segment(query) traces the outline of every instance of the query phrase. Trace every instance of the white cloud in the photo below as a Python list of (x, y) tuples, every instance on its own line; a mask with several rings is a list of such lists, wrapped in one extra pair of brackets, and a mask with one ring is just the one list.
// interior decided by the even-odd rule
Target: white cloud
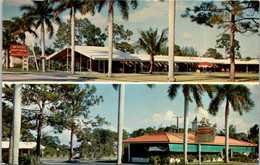
[[(153, 126), (157, 127), (162, 125), (163, 126), (167, 126), (175, 124), (176, 126), (176, 119), (172, 118), (176, 115), (173, 113), (174, 112), (170, 110), (164, 113), (154, 113), (152, 116), (152, 117), (146, 119), (141, 121), (137, 121), (139, 122), (138, 124), (140, 128), (142, 127), (144, 128), (152, 126), (153, 128)], [(180, 121), (179, 119), (179, 124), (180, 128), (183, 122), (182, 120)]]
[(183, 39), (192, 40), (196, 38), (193, 36), (193, 35), (186, 32), (184, 32), (181, 38)]
[[(168, 13), (168, 3), (161, 2), (155, 1), (157, 2), (153, 1), (151, 2), (147, 2), (147, 4), (148, 6), (141, 9), (137, 11), (133, 11), (129, 14), (129, 18), (128, 22), (143, 22), (149, 19), (167, 18)], [(121, 15), (117, 16), (115, 16), (115, 20), (121, 22), (125, 21), (123, 20)], [(166, 8), (167, 10), (165, 10)]]
[(4, 0), (3, 2), (4, 4), (13, 5), (19, 6), (22, 5), (32, 4), (32, 1), (30, 0)]

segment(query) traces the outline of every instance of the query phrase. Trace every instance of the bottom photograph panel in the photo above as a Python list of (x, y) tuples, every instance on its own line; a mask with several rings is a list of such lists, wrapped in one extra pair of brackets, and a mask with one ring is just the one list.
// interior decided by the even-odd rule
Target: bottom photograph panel
[(216, 163), (258, 163), (259, 141), (259, 84), (240, 85), (188, 84), (3, 84), (2, 93), (2, 162), (8, 164), (143, 164), (159, 164)]

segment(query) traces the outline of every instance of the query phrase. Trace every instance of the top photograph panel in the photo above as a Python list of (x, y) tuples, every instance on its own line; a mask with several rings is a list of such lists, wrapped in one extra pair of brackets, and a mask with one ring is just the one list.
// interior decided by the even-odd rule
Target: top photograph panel
[(188, 83), (234, 83), (259, 83), (259, 1), (190, 1), (140, 1), (130, 0), (96, 1), (92, 2), (77, 0), (44, 0), (40, 1), (24, 0), (3, 0), (2, 35), (3, 39), (2, 52), (2, 82), (82, 82), (86, 83), (99, 82), (111, 82), (158, 83), (165, 82)]

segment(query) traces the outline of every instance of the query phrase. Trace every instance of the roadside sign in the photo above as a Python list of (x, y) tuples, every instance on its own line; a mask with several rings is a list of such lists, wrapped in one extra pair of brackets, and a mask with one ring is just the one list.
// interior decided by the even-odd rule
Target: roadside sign
[(10, 54), (10, 56), (19, 57), (28, 57), (28, 46), (26, 45), (11, 45)]
[(199, 127), (195, 128), (195, 143), (214, 143), (215, 138), (216, 134), (216, 130), (215, 127)]

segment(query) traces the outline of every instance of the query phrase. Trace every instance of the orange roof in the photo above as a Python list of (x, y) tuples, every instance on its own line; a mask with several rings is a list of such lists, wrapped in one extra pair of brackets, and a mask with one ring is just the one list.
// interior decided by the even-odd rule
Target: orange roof
[[(163, 143), (183, 143), (184, 141), (184, 133), (180, 133), (164, 132), (158, 132), (160, 133), (149, 134), (151, 135), (146, 135), (134, 138), (128, 139), (123, 141), (123, 143), (152, 143), (150, 142), (156, 143), (154, 142)], [(257, 144), (252, 143), (241, 140), (230, 138), (229, 139), (229, 145), (248, 146), (257, 146)], [(214, 143), (208, 143), (206, 144), (221, 145), (225, 145), (225, 136), (216, 136), (215, 139)], [(188, 143), (195, 143), (195, 137), (194, 133), (189, 133), (188, 136)]]

